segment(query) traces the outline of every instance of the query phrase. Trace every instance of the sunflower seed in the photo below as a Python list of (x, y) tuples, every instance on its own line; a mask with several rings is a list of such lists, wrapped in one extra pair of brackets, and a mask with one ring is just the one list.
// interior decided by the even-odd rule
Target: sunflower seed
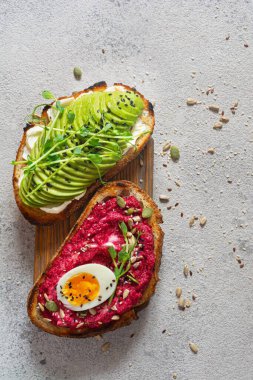
[(120, 316), (119, 315), (115, 315), (110, 319), (113, 320), (119, 320), (120, 318)]
[(182, 288), (178, 287), (177, 289), (176, 287), (176, 294), (177, 298), (180, 298), (182, 294)]
[(180, 297), (178, 301), (178, 307), (183, 310), (185, 309), (185, 301), (183, 297)]
[(96, 310), (94, 308), (90, 308), (92, 309), (89, 309), (89, 313), (92, 315), (96, 315)]
[(171, 144), (170, 143), (166, 143), (166, 145), (165, 143), (162, 149), (163, 152), (165, 152), (169, 150), (171, 146)]
[(132, 228), (134, 223), (132, 218), (129, 218), (127, 222), (128, 225), (131, 230)]
[(38, 305), (41, 311), (44, 312), (45, 308), (44, 307), (41, 303), (38, 302)]
[(191, 303), (189, 299), (186, 299), (185, 303), (185, 307), (188, 308), (191, 306)]
[(214, 148), (208, 148), (207, 152), (211, 154), (214, 154), (215, 152)]
[(137, 261), (137, 257), (131, 257), (130, 261), (131, 261), (132, 264), (136, 262)]
[(123, 293), (123, 299), (127, 298), (129, 294), (130, 290), (129, 292), (129, 289), (125, 289)]
[(110, 310), (117, 311), (117, 309), (116, 305), (114, 305), (110, 308), (112, 309)]
[(195, 221), (195, 216), (192, 216), (189, 221), (189, 226), (192, 227), (194, 225)]
[(119, 196), (117, 196), (116, 200), (119, 207), (124, 208), (125, 208), (126, 204), (125, 200), (121, 197)]
[[(141, 220), (140, 216), (135, 216), (132, 218), (134, 222), (140, 222)], [(145, 210), (144, 208), (143, 212)]]
[(217, 113), (219, 112), (219, 106), (214, 104), (215, 105), (209, 105), (209, 107), (208, 107), (210, 111)]
[(65, 314), (63, 310), (61, 309), (60, 308), (59, 313), (61, 318), (63, 319), (65, 316)]
[(199, 219), (199, 223), (201, 227), (205, 226), (206, 222), (207, 222), (207, 218), (203, 216), (202, 215)]
[(188, 277), (189, 273), (189, 268), (187, 264), (185, 264), (184, 267), (183, 272), (185, 277)]
[(187, 98), (186, 102), (188, 106), (191, 106), (197, 104), (197, 100), (192, 98)]
[(197, 345), (195, 343), (189, 342), (189, 346), (192, 352), (196, 354), (198, 353), (199, 349)]
[(44, 293), (44, 298), (47, 300), (45, 301), (49, 301), (49, 299), (46, 293)]
[(229, 118), (225, 116), (221, 116), (220, 119), (221, 122), (224, 123), (228, 123), (229, 122)]
[(107, 343), (104, 343), (101, 347), (102, 352), (106, 352), (110, 349), (111, 343), (109, 342), (105, 342)]
[(216, 122), (213, 127), (213, 129), (221, 129), (223, 125), (221, 122)]
[(76, 328), (78, 329), (79, 328), (83, 326), (84, 324), (84, 322), (79, 322), (81, 323), (77, 324)]
[(52, 320), (48, 318), (43, 318), (43, 320), (45, 320), (47, 322), (51, 322)]
[(159, 194), (159, 199), (160, 201), (165, 203), (169, 201), (169, 197), (165, 195), (161, 194), (160, 196)]

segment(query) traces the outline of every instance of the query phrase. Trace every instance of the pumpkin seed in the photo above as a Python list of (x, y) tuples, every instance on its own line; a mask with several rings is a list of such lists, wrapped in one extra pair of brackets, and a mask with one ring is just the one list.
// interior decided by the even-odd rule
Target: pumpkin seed
[(50, 300), (46, 302), (45, 305), (46, 309), (52, 312), (56, 312), (58, 309), (58, 308), (57, 304), (53, 301)]
[(148, 207), (147, 207), (143, 209), (142, 213), (142, 217), (146, 219), (146, 218), (150, 218), (151, 217), (153, 213), (153, 209)]
[(202, 215), (199, 219), (199, 223), (201, 227), (204, 227), (207, 221), (207, 218), (203, 216)]
[(170, 155), (173, 161), (177, 161), (180, 157), (180, 152), (178, 148), (179, 147), (173, 146), (171, 146), (170, 151)]
[(165, 195), (161, 194), (160, 196), (159, 194), (159, 199), (161, 202), (165, 202), (164, 203), (169, 201), (169, 197)]
[(178, 287), (177, 289), (176, 287), (176, 294), (177, 298), (180, 298), (182, 294), (182, 288)]
[(192, 352), (196, 354), (198, 353), (199, 349), (197, 345), (195, 343), (189, 342), (189, 346)]
[(225, 116), (221, 116), (220, 119), (221, 122), (224, 123), (228, 123), (229, 122), (229, 118)]
[(130, 215), (134, 213), (134, 208), (128, 208), (130, 209), (126, 210), (126, 212), (129, 216)]
[(119, 207), (124, 208), (125, 208), (126, 204), (125, 200), (121, 197), (119, 196), (117, 196), (116, 200)]
[(73, 73), (76, 80), (80, 80), (82, 76), (82, 71), (79, 67), (75, 67), (73, 70)]
[(123, 299), (127, 298), (129, 294), (130, 290), (129, 292), (129, 289), (125, 289), (123, 293)]
[(195, 216), (192, 216), (189, 221), (189, 225), (191, 228), (194, 224), (195, 220)]
[(216, 122), (213, 127), (213, 129), (221, 129), (223, 125), (222, 124), (221, 122)]

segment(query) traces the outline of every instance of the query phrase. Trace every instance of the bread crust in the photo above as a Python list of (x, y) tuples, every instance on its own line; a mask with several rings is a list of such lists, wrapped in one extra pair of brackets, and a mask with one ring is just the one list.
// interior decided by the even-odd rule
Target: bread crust
[[(102, 334), (130, 324), (132, 320), (137, 319), (137, 312), (146, 306), (155, 291), (156, 284), (159, 279), (158, 274), (161, 260), (163, 239), (164, 234), (159, 224), (163, 222), (161, 213), (157, 206), (147, 193), (141, 189), (134, 183), (123, 180), (109, 183), (99, 190), (90, 201), (72, 229), (48, 265), (44, 272), (40, 275), (29, 293), (27, 304), (27, 311), (32, 323), (44, 331), (58, 336), (82, 338), (94, 336), (98, 334)], [(44, 280), (48, 269), (52, 266), (55, 259), (59, 256), (64, 245), (76, 232), (89, 215), (96, 204), (105, 200), (109, 197), (114, 197), (118, 195), (126, 196), (133, 195), (143, 204), (143, 207), (151, 207), (153, 210), (153, 215), (149, 218), (149, 223), (152, 229), (154, 240), (155, 266), (153, 274), (148, 286), (144, 292), (138, 304), (131, 310), (123, 314), (119, 320), (113, 321), (106, 325), (96, 329), (91, 329), (86, 327), (74, 330), (64, 327), (58, 327), (45, 320), (42, 316), (37, 306), (37, 299), (40, 285)]]
[[(13, 186), (16, 203), (24, 217), (31, 223), (37, 225), (48, 225), (67, 218), (77, 210), (86, 204), (97, 189), (101, 186), (101, 182), (98, 180), (88, 187), (84, 196), (78, 200), (74, 200), (62, 211), (56, 214), (48, 213), (38, 208), (28, 206), (23, 203), (19, 195), (19, 178), (21, 174), (22, 165), (15, 165), (13, 173)], [(148, 115), (144, 117), (146, 123), (149, 127), (150, 133), (145, 134), (139, 138), (136, 143), (136, 150), (134, 147), (130, 148), (120, 161), (103, 176), (104, 181), (107, 181), (111, 179), (116, 175), (131, 161), (137, 157), (137, 156), (143, 149), (147, 143), (153, 131), (155, 122), (153, 107), (151, 103), (140, 93), (136, 89), (120, 83), (115, 83), (114, 86), (121, 86), (130, 91), (134, 91), (144, 100), (144, 109)], [(75, 92), (72, 96), (76, 98), (83, 93), (90, 91), (104, 91), (107, 87), (106, 82), (99, 82), (88, 88), (79, 92)], [(22, 156), (26, 141), (26, 131), (34, 125), (30, 125), (25, 128), (16, 156), (16, 161), (22, 160)], [(49, 107), (46, 107), (41, 114), (46, 117), (47, 113), (46, 112)], [(58, 99), (67, 98), (66, 96)]]

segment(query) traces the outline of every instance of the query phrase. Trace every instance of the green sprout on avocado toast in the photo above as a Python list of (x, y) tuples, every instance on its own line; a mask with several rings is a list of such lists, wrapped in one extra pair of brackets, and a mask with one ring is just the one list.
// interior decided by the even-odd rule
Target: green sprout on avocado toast
[(46, 120), (36, 115), (36, 110), (46, 104), (35, 107), (31, 116), (31, 122), (42, 127), (42, 131), (31, 150), (26, 160), (11, 163), (15, 165), (22, 165), (23, 177), (20, 184), (19, 194), (24, 204), (33, 207), (53, 207), (80, 196), (88, 187), (98, 179), (102, 180), (102, 176), (120, 160), (128, 147), (132, 145), (133, 136), (131, 131), (137, 120), (142, 113), (144, 106), (142, 98), (133, 91), (115, 91), (110, 92), (102, 91), (87, 93), (75, 99), (64, 108), (59, 100), (58, 101), (50, 91), (43, 91), (42, 95), (46, 99), (53, 99), (54, 103), (50, 106), (53, 112), (53, 117)]

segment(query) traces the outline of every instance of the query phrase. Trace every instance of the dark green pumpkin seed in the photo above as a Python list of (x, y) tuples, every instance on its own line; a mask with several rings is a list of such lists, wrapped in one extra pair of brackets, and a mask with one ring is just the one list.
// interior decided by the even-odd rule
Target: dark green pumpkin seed
[(170, 151), (170, 155), (173, 161), (177, 161), (180, 157), (180, 152), (178, 148), (179, 147), (173, 146), (171, 146)]
[(143, 218), (147, 218), (151, 217), (153, 213), (153, 209), (148, 207), (144, 208), (142, 212), (142, 216)]
[(75, 79), (80, 80), (82, 76), (82, 71), (79, 67), (75, 67), (73, 71), (73, 72)]
[(121, 197), (120, 196), (116, 196), (118, 197), (116, 198), (118, 206), (122, 208), (125, 208), (126, 204), (125, 200)]
[(45, 305), (46, 309), (52, 312), (56, 312), (58, 309), (58, 308), (57, 304), (53, 301), (49, 300), (51, 301), (47, 301)]

